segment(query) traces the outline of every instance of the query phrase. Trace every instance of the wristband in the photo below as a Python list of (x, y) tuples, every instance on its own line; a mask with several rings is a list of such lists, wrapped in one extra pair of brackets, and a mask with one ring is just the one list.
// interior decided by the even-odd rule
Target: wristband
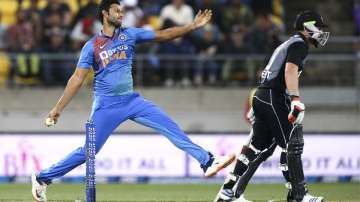
[(293, 100), (300, 100), (300, 97), (297, 95), (290, 95), (290, 99)]

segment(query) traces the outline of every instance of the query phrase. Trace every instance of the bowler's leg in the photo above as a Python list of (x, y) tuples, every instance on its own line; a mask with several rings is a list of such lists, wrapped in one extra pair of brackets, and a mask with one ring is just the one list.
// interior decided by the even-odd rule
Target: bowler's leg
[(147, 107), (139, 114), (132, 120), (138, 123), (154, 129), (162, 134), (172, 142), (175, 146), (189, 154), (197, 160), (201, 165), (205, 165), (210, 159), (209, 152), (204, 149), (198, 145), (192, 142), (190, 139), (179, 127), (171, 118), (156, 106), (150, 103), (146, 103)]
[[(98, 153), (114, 129), (126, 119), (126, 117), (120, 116), (120, 109), (105, 109), (103, 110), (99, 110), (94, 112), (92, 118), (95, 126), (96, 140), (96, 153)], [(86, 150), (85, 151), (85, 144), (83, 147), (79, 147), (69, 154), (66, 157), (50, 167), (39, 172), (37, 176), (37, 179), (47, 184), (51, 183), (53, 179), (64, 176), (64, 175), (85, 162), (86, 158), (85, 154)]]

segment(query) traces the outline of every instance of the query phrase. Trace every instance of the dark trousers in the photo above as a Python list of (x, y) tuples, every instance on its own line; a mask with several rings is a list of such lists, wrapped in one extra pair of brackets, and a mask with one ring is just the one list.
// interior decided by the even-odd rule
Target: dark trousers
[(276, 142), (281, 148), (286, 149), (286, 146), (289, 140), (290, 134), (293, 128), (293, 124), (288, 121), (288, 115), (290, 111), (290, 101), (288, 97), (285, 93), (280, 93), (271, 89), (257, 89), (253, 99), (253, 107), (255, 118), (255, 122), (253, 126), (253, 130), (254, 134), (252, 138), (251, 143), (255, 148), (259, 150), (263, 150), (270, 147), (274, 138)]

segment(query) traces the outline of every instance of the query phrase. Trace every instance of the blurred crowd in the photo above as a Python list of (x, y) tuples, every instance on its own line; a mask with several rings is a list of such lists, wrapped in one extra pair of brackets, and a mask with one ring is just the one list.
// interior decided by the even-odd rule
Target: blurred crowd
[[(280, 42), (279, 37), (284, 27), (282, 19), (283, 11), (281, 0), (143, 0), (122, 0), (125, 10), (123, 21), (123, 27), (141, 27), (154, 30), (183, 25), (190, 23), (194, 18), (198, 10), (213, 9), (213, 20), (203, 28), (185, 37), (159, 44), (146, 44), (138, 47), (137, 53), (149, 55), (142, 61), (136, 61), (142, 63), (143, 71), (142, 82), (149, 85), (164, 85), (169, 86), (180, 85), (187, 86), (191, 85), (216, 84), (222, 81), (250, 82), (256, 74), (256, 68), (263, 68), (263, 61), (249, 63), (245, 60), (237, 60), (233, 57), (214, 61), (215, 55), (232, 54), (270, 54)], [(16, 22), (6, 26), (2, 23), (2, 16), (0, 12), (0, 84), (6, 81), (11, 84), (18, 83), (27, 84), (64, 85), (72, 73), (76, 64), (76, 57), (85, 42), (92, 36), (101, 30), (101, 24), (96, 17), (98, 0), (89, 0), (83, 5), (81, 0), (76, 0), (80, 9), (74, 13), (66, 0), (48, 0), (46, 7), (40, 8), (38, 0), (30, 0), (30, 6), (24, 8), (22, 0), (18, 0), (18, 7), (15, 13)], [(196, 60), (188, 60), (174, 57), (165, 59), (158, 56), (173, 54), (177, 56), (196, 56)], [(75, 57), (64, 57), (72, 53)], [(249, 69), (254, 72), (249, 74)], [(9, 68), (5, 68), (6, 64)]]

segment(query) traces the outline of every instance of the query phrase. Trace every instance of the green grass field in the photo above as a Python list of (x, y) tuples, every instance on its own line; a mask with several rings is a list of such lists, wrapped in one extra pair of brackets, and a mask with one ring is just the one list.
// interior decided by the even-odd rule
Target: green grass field
[[(97, 184), (97, 201), (125, 201), (129, 202), (138, 201), (154, 201), (158, 202), (163, 201), (185, 201), (199, 201), (203, 202), (208, 201), (212, 201), (216, 194), (220, 185), (212, 184), (163, 184), (159, 185), (151, 184)], [(336, 201), (360, 202), (360, 184), (350, 183), (336, 183), (332, 184), (310, 184), (309, 186), (312, 193), (324, 196), (327, 202)], [(256, 201), (270, 201), (268, 200), (284, 201), (286, 194), (284, 185), (280, 184), (257, 184), (249, 186), (246, 194), (247, 198)], [(85, 195), (84, 192), (84, 186), (79, 184), (55, 184), (48, 187), (48, 201), (74, 201), (77, 199), (83, 200)], [(0, 201), (33, 201), (30, 190), (31, 188), (29, 184), (2, 184), (0, 187)]]

